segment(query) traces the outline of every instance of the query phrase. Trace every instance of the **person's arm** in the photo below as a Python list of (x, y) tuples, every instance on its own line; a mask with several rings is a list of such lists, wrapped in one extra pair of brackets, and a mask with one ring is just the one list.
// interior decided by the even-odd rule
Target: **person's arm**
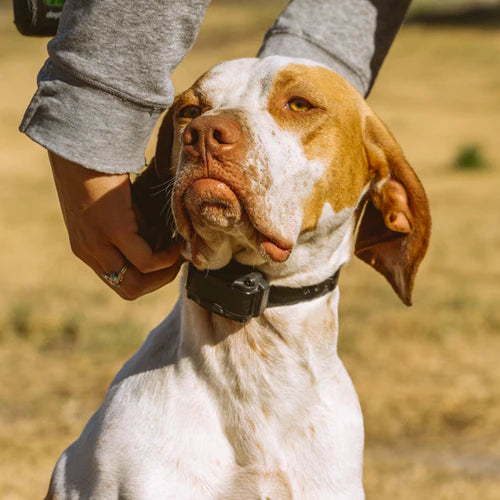
[(286, 9), (282, 12), (266, 35), (263, 45), (259, 52), (259, 57), (270, 55), (278, 55), (302, 57), (317, 61), (333, 69), (343, 76), (364, 95), (368, 94), (386, 55), (403, 20), (412, 0), (292, 0)]
[(49, 58), (38, 75), (38, 89), (27, 110), (20, 129), (31, 138), (49, 150), (53, 172), (62, 209), (73, 251), (99, 275), (117, 273), (127, 261), (128, 269), (117, 292), (124, 298), (135, 298), (172, 280), (178, 269), (177, 259), (179, 252), (176, 248), (155, 254), (137, 232), (137, 224), (131, 208), (129, 172), (137, 172), (144, 166), (144, 151), (160, 114), (174, 100), (170, 75), (194, 43), (209, 0), (66, 0), (57, 36), (48, 44)]
[(144, 151), (160, 114), (173, 102), (174, 92), (170, 76), (193, 44), (210, 0), (66, 0), (57, 35), (48, 45), (49, 58), (38, 75), (38, 89), (25, 114), (21, 128), (28, 136), (55, 154), (91, 169), (108, 173), (138, 172), (144, 164)]

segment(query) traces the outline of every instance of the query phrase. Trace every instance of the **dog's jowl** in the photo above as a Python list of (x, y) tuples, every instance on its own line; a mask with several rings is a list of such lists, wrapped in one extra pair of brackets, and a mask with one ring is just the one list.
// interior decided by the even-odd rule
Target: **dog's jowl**
[[(150, 239), (165, 247), (174, 238), (181, 240), (186, 261), (179, 299), (172, 313), (161, 323), (115, 377), (102, 404), (78, 438), (60, 457), (52, 477), (49, 499), (175, 499), (364, 499), (362, 481), (363, 421), (356, 393), (337, 353), (338, 271), (355, 254), (382, 274), (405, 304), (411, 304), (414, 276), (428, 246), (430, 218), (426, 194), (394, 138), (356, 90), (334, 72), (309, 60), (272, 57), (229, 61), (212, 69), (175, 100), (161, 126), (155, 158), (134, 189)], [(154, 186), (165, 186), (161, 196), (147, 198)], [(191, 284), (188, 299), (185, 282), (189, 269)]]

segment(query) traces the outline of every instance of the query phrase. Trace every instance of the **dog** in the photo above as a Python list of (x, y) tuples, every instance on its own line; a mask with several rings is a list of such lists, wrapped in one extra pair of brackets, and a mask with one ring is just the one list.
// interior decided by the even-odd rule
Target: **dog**
[[(137, 353), (124, 365), (111, 384), (102, 406), (91, 418), (80, 436), (61, 456), (54, 470), (47, 499), (273, 499), (364, 499), (362, 479), (364, 431), (361, 410), (353, 385), (337, 353), (339, 288), (336, 284), (339, 270), (354, 254), (381, 273), (406, 305), (411, 305), (414, 278), (429, 243), (431, 222), (426, 194), (394, 138), (361, 96), (346, 80), (326, 67), (309, 60), (274, 56), (227, 61), (213, 68), (177, 98), (161, 124), (155, 158), (133, 187), (147, 236), (158, 249), (179, 238), (185, 260), (179, 300), (170, 315), (152, 331)], [(262, 287), (276, 303), (260, 303), (250, 317), (234, 317), (210, 295), (217, 294), (216, 285), (206, 287), (204, 299), (197, 296), (197, 283), (216, 272), (219, 280), (233, 264), (265, 281)], [(198, 281), (190, 292), (184, 285), (188, 266)]]

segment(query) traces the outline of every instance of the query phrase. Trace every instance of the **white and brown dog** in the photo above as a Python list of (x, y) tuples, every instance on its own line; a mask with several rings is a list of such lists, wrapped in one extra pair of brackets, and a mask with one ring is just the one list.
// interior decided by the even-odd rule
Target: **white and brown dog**
[[(166, 187), (177, 229), (184, 242), (183, 255), (199, 269), (220, 269), (233, 260), (261, 271), (271, 285), (301, 290), (324, 282), (349, 260), (353, 252), (384, 275), (405, 304), (410, 304), (415, 273), (428, 245), (430, 226), (428, 203), (422, 187), (394, 139), (357, 91), (332, 70), (307, 60), (273, 57), (236, 60), (217, 65), (175, 100), (161, 127), (155, 161), (137, 185)], [(187, 298), (183, 286), (177, 305), (116, 376), (100, 409), (92, 416), (79, 439), (63, 453), (54, 471), (48, 499), (239, 499), (364, 499), (362, 481), (363, 421), (356, 393), (336, 351), (338, 287), (295, 304), (269, 308), (243, 324), (213, 313)], [(150, 226), (166, 225), (157, 214)]]

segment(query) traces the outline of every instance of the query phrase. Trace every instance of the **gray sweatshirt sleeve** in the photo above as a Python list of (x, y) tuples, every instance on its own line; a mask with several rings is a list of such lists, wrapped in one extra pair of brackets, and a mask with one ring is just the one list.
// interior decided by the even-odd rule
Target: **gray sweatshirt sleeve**
[[(172, 103), (174, 96), (170, 75), (192, 46), (210, 0), (66, 0), (58, 34), (48, 45), (49, 57), (38, 76), (38, 89), (25, 113), (20, 129), (41, 145), (61, 156), (92, 169), (109, 173), (136, 172), (144, 165), (144, 151), (155, 124), (162, 111)], [(366, 95), (398, 29), (411, 0), (292, 0), (268, 32), (258, 56), (283, 55), (306, 57), (324, 63), (341, 74)]]
[(204, 16), (209, 0), (66, 0), (57, 35), (48, 45), (49, 57), (38, 76), (38, 89), (26, 111), (20, 130), (38, 143), (61, 156), (92, 169), (109, 173), (136, 172), (144, 165), (144, 151), (160, 114), (172, 103), (174, 95), (170, 75), (192, 46)]
[(274, 54), (304, 57), (321, 62), (339, 73), (366, 96), (371, 88), (384, 59), (403, 20), (411, 0), (292, 0), (286, 9), (282, 12), (266, 35), (263, 45), (259, 52), (260, 57)]

